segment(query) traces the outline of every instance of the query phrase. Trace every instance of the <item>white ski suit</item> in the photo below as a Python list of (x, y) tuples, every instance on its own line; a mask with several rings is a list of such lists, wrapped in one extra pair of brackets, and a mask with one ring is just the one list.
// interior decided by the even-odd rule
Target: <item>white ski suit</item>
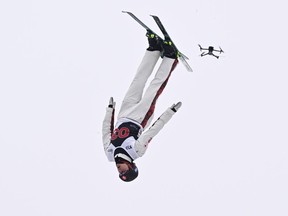
[(121, 157), (132, 162), (139, 157), (143, 156), (147, 149), (149, 143), (155, 135), (159, 132), (175, 113), (171, 108), (168, 108), (153, 124), (149, 129), (145, 130), (151, 123), (157, 99), (165, 87), (171, 74), (179, 60), (170, 58), (164, 57), (152, 81), (143, 95), (143, 91), (146, 83), (160, 57), (160, 51), (148, 51), (147, 49), (133, 80), (124, 98), (118, 115), (116, 124), (114, 129), (114, 107), (107, 107), (105, 116), (102, 127), (102, 135), (104, 150), (109, 161), (115, 161), (116, 156)]

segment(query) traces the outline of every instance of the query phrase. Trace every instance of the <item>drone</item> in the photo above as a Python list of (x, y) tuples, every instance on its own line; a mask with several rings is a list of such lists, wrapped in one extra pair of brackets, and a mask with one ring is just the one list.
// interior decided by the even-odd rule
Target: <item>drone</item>
[(201, 57), (208, 55), (211, 55), (217, 58), (218, 60), (219, 56), (216, 55), (212, 52), (219, 52), (221, 55), (222, 51), (224, 54), (224, 52), (221, 48), (220, 46), (219, 49), (219, 50), (214, 49), (214, 47), (212, 46), (207, 47), (209, 48), (202, 48), (201, 45), (198, 44), (199, 48), (200, 46), (200, 51), (206, 50), (209, 52), (203, 52), (201, 53)]

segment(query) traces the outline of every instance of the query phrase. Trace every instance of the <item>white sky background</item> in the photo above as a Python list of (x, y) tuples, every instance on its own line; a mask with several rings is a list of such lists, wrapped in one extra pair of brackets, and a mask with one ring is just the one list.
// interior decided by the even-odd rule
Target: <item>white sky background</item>
[[(287, 131), (288, 127), (287, 82), (287, 14), (285, 1), (210, 1), (179, 0), (175, 2), (159, 1), (106, 1), (99, 3), (91, 0), (71, 1), (66, 0), (34, 1), (11, 1), (0, 2), (0, 216), (51, 216), (134, 215), (141, 216), (153, 215), (242, 216), (269, 215), (288, 216), (288, 145)], [(118, 179), (117, 171), (114, 164), (107, 161), (101, 143), (101, 125), (110, 95), (115, 97), (118, 110), (122, 99), (147, 47), (146, 31), (127, 15), (121, 13), (122, 9), (132, 11), (151, 28), (160, 33), (150, 14), (158, 14), (179, 49), (188, 56), (194, 72), (189, 74), (180, 62), (158, 102), (155, 117), (159, 116), (172, 102), (183, 101), (181, 109), (151, 143), (146, 155), (136, 161), (140, 171), (139, 176), (134, 182), (125, 183)], [(198, 45), (221, 47), (225, 52), (219, 60), (209, 56), (201, 58)]]

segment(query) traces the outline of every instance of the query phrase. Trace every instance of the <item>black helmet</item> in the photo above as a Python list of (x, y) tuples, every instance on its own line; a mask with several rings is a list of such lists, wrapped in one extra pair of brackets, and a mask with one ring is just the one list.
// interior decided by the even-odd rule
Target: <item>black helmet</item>
[(120, 179), (126, 182), (128, 182), (132, 181), (137, 178), (138, 174), (138, 169), (136, 165), (135, 164), (135, 163), (130, 164), (132, 165), (129, 169), (129, 170), (123, 173), (120, 173), (119, 176)]

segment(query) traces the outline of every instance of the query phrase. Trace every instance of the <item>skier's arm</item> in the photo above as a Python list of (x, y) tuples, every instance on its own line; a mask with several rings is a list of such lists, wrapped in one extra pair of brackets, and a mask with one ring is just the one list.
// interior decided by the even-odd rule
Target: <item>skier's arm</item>
[(149, 143), (159, 132), (164, 126), (172, 117), (177, 111), (180, 107), (181, 106), (181, 102), (180, 102), (175, 105), (174, 104), (169, 108), (155, 121), (151, 127), (138, 138), (135, 144), (135, 148), (137, 153), (140, 157), (143, 156), (147, 149)]
[(111, 136), (113, 132), (114, 128), (114, 118), (115, 106), (115, 102), (114, 102), (112, 97), (111, 96), (108, 107), (106, 108), (106, 112), (103, 123), (102, 124), (102, 138), (104, 150), (106, 150), (108, 147), (111, 141)]

